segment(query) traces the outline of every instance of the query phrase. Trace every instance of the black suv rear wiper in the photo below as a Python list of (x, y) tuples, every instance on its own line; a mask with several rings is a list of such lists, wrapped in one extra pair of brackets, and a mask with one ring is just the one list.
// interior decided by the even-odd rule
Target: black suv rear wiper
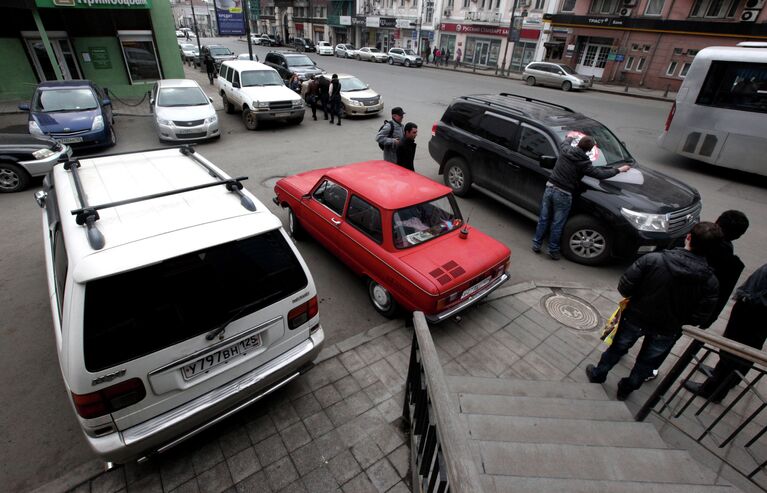
[(260, 298), (254, 301), (242, 306), (235, 314), (220, 325), (215, 329), (209, 332), (206, 336), (206, 340), (210, 341), (220, 334), (224, 332), (227, 326), (235, 320), (239, 318), (243, 315), (245, 311), (260, 303), (272, 295)]

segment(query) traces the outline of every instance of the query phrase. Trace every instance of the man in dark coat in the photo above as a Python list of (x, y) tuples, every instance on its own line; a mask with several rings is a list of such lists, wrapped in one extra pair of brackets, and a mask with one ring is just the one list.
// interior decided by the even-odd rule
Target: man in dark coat
[(409, 121), (404, 127), (403, 139), (396, 149), (397, 157), (397, 164), (414, 172), (414, 159), (416, 151), (416, 146), (415, 139), (417, 135), (418, 129), (417, 125)]
[(685, 247), (646, 254), (633, 263), (621, 277), (618, 287), (619, 293), (630, 300), (622, 315), (619, 327), (612, 343), (602, 355), (597, 366), (588, 365), (586, 369), (588, 380), (593, 383), (605, 382), (608, 373), (643, 335), (644, 341), (629, 376), (619, 381), (617, 396), (618, 400), (625, 400), (629, 394), (640, 387), (650, 373), (663, 362), (681, 335), (682, 325), (701, 325), (708, 320), (717, 302), (718, 283), (705, 257), (722, 238), (721, 228), (710, 222), (702, 222), (695, 225), (686, 238)]
[(314, 75), (312, 75), (306, 89), (305, 99), (307, 103), (311, 107), (312, 115), (313, 120), (317, 120), (316, 112), (317, 106), (317, 102), (320, 100), (319, 83)]
[(334, 124), (334, 116), (337, 117), (337, 125), (341, 127), (341, 110), (342, 106), (341, 95), (341, 84), (337, 74), (333, 74), (330, 85), (330, 124)]
[(212, 56), (208, 53), (206, 53), (204, 58), (204, 62), (206, 69), (207, 74), (211, 85), (213, 84), (214, 76), (216, 72), (215, 62)]
[(319, 89), (320, 101), (322, 109), (324, 113), (324, 119), (328, 120), (329, 101), (329, 97), (330, 83), (325, 76), (319, 76)]
[[(541, 205), (538, 223), (532, 245), (533, 252), (540, 253), (544, 234), (551, 224), (549, 235), (548, 254), (553, 260), (560, 260), (560, 238), (572, 204), (572, 198), (584, 175), (599, 179), (609, 178), (630, 169), (630, 165), (624, 165), (618, 168), (606, 167), (594, 167), (587, 153), (596, 145), (591, 137), (584, 135), (567, 137), (560, 146), (560, 153), (552, 173), (547, 181)], [(572, 145), (574, 138), (579, 138), (576, 145)]]

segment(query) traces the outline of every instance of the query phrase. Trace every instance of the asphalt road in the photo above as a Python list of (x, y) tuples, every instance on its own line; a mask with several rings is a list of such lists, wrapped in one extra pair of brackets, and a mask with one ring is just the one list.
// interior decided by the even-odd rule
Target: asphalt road
[[(46, 483), (93, 459), (83, 440), (61, 380), (52, 334), (42, 247), (40, 213), (29, 191), (0, 197), (0, 219), (3, 229), (0, 239), (0, 368), (3, 384), (0, 388), (0, 445), (0, 484), (9, 491), (26, 491)], [(441, 181), (427, 148), (431, 127), (454, 97), (465, 94), (511, 92), (563, 104), (605, 123), (623, 140), (641, 165), (660, 170), (696, 187), (703, 197), (703, 218), (712, 220), (723, 210), (734, 208), (744, 211), (752, 221), (750, 230), (735, 246), (749, 273), (765, 262), (767, 179), (717, 169), (668, 154), (655, 144), (670, 108), (668, 103), (594, 92), (565, 93), (555, 89), (527, 87), (520, 81), (422, 68), (408, 68), (311, 55), (329, 73), (352, 73), (383, 95), (387, 112), (396, 105), (406, 109), (405, 121), (417, 122), (420, 132), (415, 163), (417, 172)], [(381, 158), (374, 136), (385, 116), (343, 121), (341, 128), (308, 118), (299, 126), (271, 125), (255, 132), (246, 131), (238, 115), (219, 114), (224, 134), (220, 141), (198, 146), (201, 153), (231, 174), (251, 177), (245, 185), (286, 223), (286, 213), (271, 202), (274, 179), (309, 169)], [(511, 283), (532, 280), (578, 281), (597, 287), (613, 287), (628, 262), (618, 262), (598, 268), (588, 268), (566, 261), (554, 262), (528, 251), (535, 224), (493, 201), (477, 195), (458, 201), (473, 225), (507, 244), (512, 250)], [(368, 301), (365, 286), (348, 269), (311, 240), (298, 245), (313, 274), (321, 297), (320, 314), (330, 344), (385, 322)], [(147, 117), (117, 117), (118, 144), (114, 152), (159, 147)], [(0, 115), (0, 131), (24, 128), (25, 115)], [(244, 41), (219, 40), (239, 53), (248, 52)], [(254, 47), (262, 60), (267, 48)]]

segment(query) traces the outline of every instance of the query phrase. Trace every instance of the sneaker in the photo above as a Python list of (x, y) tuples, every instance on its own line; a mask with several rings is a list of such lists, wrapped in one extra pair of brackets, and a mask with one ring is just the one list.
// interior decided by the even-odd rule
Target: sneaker
[(539, 254), (541, 253), (541, 248), (542, 247), (533, 245), (531, 248), (534, 253)]
[(559, 261), (561, 258), (561, 256), (559, 252), (554, 252), (550, 251), (549, 250), (548, 255), (552, 260)]
[(590, 383), (603, 383), (606, 379), (606, 375), (600, 378), (595, 375), (595, 365), (589, 364), (585, 370), (586, 375)]
[(643, 381), (648, 382), (655, 379), (656, 379), (659, 373), (660, 372), (656, 369), (654, 369), (650, 375)]

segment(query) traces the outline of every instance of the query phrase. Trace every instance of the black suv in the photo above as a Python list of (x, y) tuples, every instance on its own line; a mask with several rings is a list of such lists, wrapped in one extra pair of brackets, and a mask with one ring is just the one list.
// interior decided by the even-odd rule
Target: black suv
[(266, 56), (264, 63), (276, 69), (285, 82), (289, 82), (293, 74), (298, 74), (300, 81), (308, 80), (311, 75), (318, 75), (325, 72), (314, 64), (316, 63), (305, 54), (297, 53), (273, 52), (269, 52)]
[(293, 43), (295, 49), (300, 52), (316, 52), (316, 48), (314, 43), (308, 38), (294, 38)]
[(237, 59), (237, 55), (228, 48), (221, 45), (203, 45), (201, 50), (199, 59), (204, 70), (205, 66), (205, 60), (208, 55), (213, 58), (216, 69), (220, 69), (221, 63), (224, 61)]
[(559, 146), (568, 135), (590, 134), (597, 144), (591, 156), (595, 166), (617, 166), (630, 163), (635, 171), (600, 181), (586, 176), (574, 198), (569, 220), (565, 226), (562, 239), (562, 252), (569, 260), (594, 266), (612, 257), (628, 257), (675, 245), (698, 221), (702, 205), (697, 190), (654, 170), (638, 167), (623, 143), (604, 125), (564, 106), (512, 94), (502, 93), (498, 95), (475, 95), (456, 98), (434, 127), (428, 151), (439, 164), (439, 172), (457, 196), (465, 196), (474, 188), (536, 221), (544, 188), (559, 152)]

